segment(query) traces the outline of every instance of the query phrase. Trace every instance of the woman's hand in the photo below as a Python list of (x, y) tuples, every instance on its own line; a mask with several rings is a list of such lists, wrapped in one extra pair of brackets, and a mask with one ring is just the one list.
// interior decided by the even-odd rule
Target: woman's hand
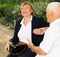
[(5, 50), (8, 54), (9, 52), (9, 48), (12, 43), (11, 42), (7, 42), (7, 44), (5, 46)]

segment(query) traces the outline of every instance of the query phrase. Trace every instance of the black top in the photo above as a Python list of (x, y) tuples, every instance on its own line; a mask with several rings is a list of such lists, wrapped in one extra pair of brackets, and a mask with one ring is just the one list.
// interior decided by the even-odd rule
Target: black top
[[(32, 20), (31, 24), (32, 22), (32, 29), (31, 27), (32, 31), (32, 35), (31, 39), (32, 37), (32, 42), (35, 46), (39, 46), (40, 43), (43, 39), (43, 35), (37, 35), (33, 33), (33, 29), (45, 27), (48, 27), (49, 25), (50, 24), (42, 19), (44, 18), (33, 16)], [(16, 22), (16, 23), (14, 35), (12, 39), (10, 41), (14, 43), (18, 43), (19, 41), (19, 39), (17, 35), (19, 31), (20, 27), (21, 29), (21, 23), (20, 25), (21, 20), (21, 19)]]

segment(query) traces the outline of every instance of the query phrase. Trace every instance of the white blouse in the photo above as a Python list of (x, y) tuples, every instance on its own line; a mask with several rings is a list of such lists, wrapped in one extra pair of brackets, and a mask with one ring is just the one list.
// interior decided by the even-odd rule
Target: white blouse
[(21, 24), (21, 27), (18, 33), (18, 36), (19, 40), (25, 43), (28, 43), (28, 39), (31, 40), (31, 25), (32, 15), (31, 18), (28, 24), (26, 25), (23, 23), (24, 19), (24, 17), (22, 20), (20, 24)]

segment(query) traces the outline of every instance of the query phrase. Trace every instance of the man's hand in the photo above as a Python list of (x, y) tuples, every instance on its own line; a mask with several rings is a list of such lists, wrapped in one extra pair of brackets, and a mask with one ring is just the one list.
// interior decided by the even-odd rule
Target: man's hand
[(32, 42), (28, 39), (28, 46), (31, 50), (31, 51), (41, 55), (46, 55), (47, 53), (42, 50), (39, 46), (34, 46)]
[(49, 27), (41, 27), (43, 28), (38, 28), (33, 30), (33, 33), (37, 35), (43, 35), (47, 29)]

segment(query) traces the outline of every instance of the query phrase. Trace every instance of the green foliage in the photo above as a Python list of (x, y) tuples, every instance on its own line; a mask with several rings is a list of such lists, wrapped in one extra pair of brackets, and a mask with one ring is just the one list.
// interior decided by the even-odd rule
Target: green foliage
[[(34, 7), (35, 13), (34, 11), (34, 15), (41, 16), (45, 18), (46, 21), (46, 18), (45, 13), (46, 15), (45, 11), (48, 3), (52, 1), (57, 1), (55, 0), (0, 0), (0, 23), (5, 24), (3, 25), (9, 26), (13, 28), (15, 27), (15, 23), (16, 19), (20, 19), (22, 17), (21, 14), (19, 7), (19, 5), (22, 5), (20, 4), (26, 1), (28, 1), (32, 3)], [(59, 1), (60, 1), (60, 0), (59, 0)]]
[(45, 2), (37, 2), (39, 3), (35, 2), (33, 3), (35, 11), (35, 15), (44, 17), (45, 19), (45, 13), (46, 7), (48, 3), (47, 2), (43, 3)]

